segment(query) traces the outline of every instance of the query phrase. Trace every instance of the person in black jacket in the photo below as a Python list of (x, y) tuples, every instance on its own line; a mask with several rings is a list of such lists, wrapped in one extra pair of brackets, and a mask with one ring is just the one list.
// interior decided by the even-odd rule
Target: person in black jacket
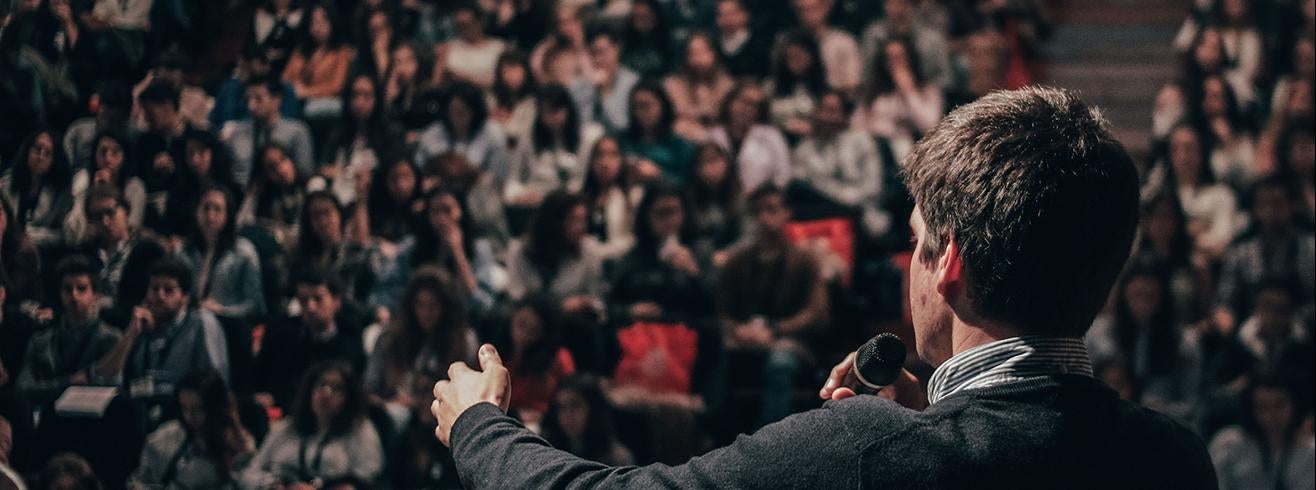
[(358, 373), (364, 373), (365, 355), (362, 343), (360, 315), (343, 308), (343, 287), (337, 277), (304, 270), (295, 281), (296, 297), (301, 313), (271, 327), (256, 360), (256, 388), (259, 400), (265, 403), (272, 403), (286, 410), (291, 410), (298, 382), (308, 367), (323, 361), (334, 360), (346, 362)]
[[(1134, 164), (1097, 112), (1067, 92), (1042, 87), (992, 93), (953, 112), (917, 144), (901, 165), (916, 206), (909, 221), (915, 238), (908, 286), (916, 355), (937, 369), (928, 381), (927, 408), (920, 412), (879, 396), (856, 396), (853, 354), (835, 367), (819, 395), (830, 400), (820, 409), (794, 415), (681, 466), (610, 467), (581, 460), (551, 446), (507, 416), (508, 374), (491, 345), (480, 349), (481, 373), (456, 362), (435, 386), (436, 437), (450, 446), (466, 488), (644, 488), (651, 487), (896, 488), (1217, 488), (1215, 474), (1202, 440), (1177, 422), (1123, 400), (1094, 378), (1082, 337), (1104, 303), (1130, 251), (1138, 217), (1138, 180)], [(917, 407), (912, 376), (905, 372), (895, 384), (897, 398)]]

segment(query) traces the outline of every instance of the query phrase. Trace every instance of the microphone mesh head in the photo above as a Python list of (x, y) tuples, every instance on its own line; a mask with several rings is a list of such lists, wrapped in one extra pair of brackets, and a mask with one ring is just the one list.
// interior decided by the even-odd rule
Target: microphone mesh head
[(903, 366), (907, 352), (905, 345), (896, 335), (889, 333), (883, 333), (869, 340), (857, 351), (855, 365), (858, 374), (866, 384), (881, 386), (889, 385), (895, 380)]

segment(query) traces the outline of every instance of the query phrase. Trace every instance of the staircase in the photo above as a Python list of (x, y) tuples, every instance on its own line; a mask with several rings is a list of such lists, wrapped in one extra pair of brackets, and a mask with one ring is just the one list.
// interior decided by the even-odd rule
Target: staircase
[(1137, 159), (1147, 154), (1150, 139), (1151, 117), (1155, 95), (1161, 86), (1177, 74), (1178, 60), (1171, 45), (1174, 35), (1187, 13), (1191, 0), (1066, 0), (1056, 3), (1057, 25), (1054, 36), (1044, 47), (1046, 66), (1043, 73), (1043, 83), (1076, 91), (1089, 103), (1100, 107), (1112, 125), (1115, 135)]

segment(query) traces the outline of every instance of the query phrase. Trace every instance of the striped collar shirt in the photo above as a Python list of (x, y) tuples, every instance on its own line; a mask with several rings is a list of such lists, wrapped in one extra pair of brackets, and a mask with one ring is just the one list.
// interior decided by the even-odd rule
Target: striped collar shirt
[(1045, 376), (1064, 374), (1074, 374), (1092, 377), (1093, 373), (1086, 347), (1082, 339), (1056, 336), (1022, 336), (997, 341), (972, 348), (952, 357), (935, 370), (928, 383), (929, 403), (935, 403), (949, 396), (965, 390), (983, 388)]

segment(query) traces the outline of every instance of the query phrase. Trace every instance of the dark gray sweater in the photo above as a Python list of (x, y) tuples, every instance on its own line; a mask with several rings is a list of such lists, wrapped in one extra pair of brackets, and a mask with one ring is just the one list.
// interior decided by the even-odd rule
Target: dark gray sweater
[(788, 418), (680, 466), (610, 467), (580, 459), (555, 449), (487, 402), (473, 407), (456, 420), (452, 434), (453, 451), (461, 479), (468, 488), (642, 488), (665, 487), (710, 488), (1217, 488), (1213, 467), (1201, 439), (1173, 420), (1119, 399), (1114, 392), (1089, 377), (1063, 375), (959, 392), (918, 413), (887, 400), (872, 396), (855, 397)]

